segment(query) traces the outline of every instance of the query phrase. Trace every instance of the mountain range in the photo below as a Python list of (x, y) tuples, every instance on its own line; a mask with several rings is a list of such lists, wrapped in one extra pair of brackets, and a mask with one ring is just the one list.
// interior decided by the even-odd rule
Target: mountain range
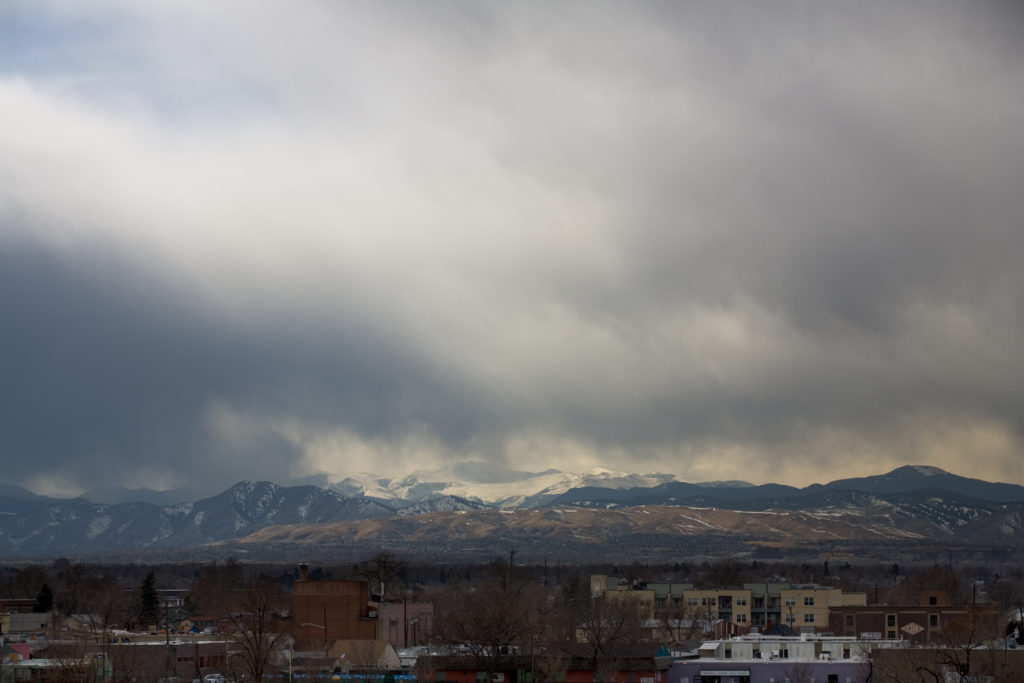
[(598, 469), (578, 476), (554, 470), (530, 473), (460, 462), (442, 471), (421, 471), (399, 479), (357, 474), (329, 487), (310, 484), (283, 486), (268, 482), (242, 481), (213, 497), (170, 504), (150, 492), (108, 489), (103, 496), (142, 498), (117, 502), (47, 498), (11, 485), (0, 485), (0, 553), (11, 557), (181, 551), (281, 556), (281, 552), (350, 554), (381, 548), (428, 555), (475, 556), (514, 545), (566, 559), (616, 552), (734, 554), (769, 548), (812, 548), (813, 552), (832, 552), (868, 544), (938, 547), (1000, 548), (1000, 552), (1017, 552), (1024, 537), (1024, 487), (957, 476), (934, 467), (904, 466), (882, 475), (841, 480), (799, 488), (778, 484), (753, 485), (743, 482), (686, 483), (664, 474), (627, 474)]

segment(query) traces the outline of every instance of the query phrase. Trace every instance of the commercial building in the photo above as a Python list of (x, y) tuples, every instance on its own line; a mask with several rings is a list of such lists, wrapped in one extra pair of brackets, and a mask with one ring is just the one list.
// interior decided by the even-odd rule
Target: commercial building
[(370, 602), (368, 582), (353, 580), (325, 580), (309, 581), (307, 565), (301, 565), (299, 579), (293, 583), (291, 594), (291, 628), (295, 641), (295, 650), (309, 650), (322, 649), (325, 653), (335, 640), (374, 640), (377, 636), (377, 604)]

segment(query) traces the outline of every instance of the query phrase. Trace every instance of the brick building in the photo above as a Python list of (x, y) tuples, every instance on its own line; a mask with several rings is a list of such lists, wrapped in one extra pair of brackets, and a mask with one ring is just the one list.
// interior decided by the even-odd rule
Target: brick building
[(377, 604), (370, 602), (368, 582), (352, 580), (325, 580), (309, 581), (307, 565), (301, 565), (299, 579), (292, 585), (290, 611), (296, 650), (327, 649), (336, 640), (374, 640), (377, 636)]
[(400, 649), (428, 643), (433, 627), (433, 603), (423, 602), (413, 600), (400, 603), (391, 603), (381, 604), (378, 611), (378, 625), (377, 638), (391, 642), (395, 647)]
[(996, 638), (1004, 633), (1005, 623), (995, 610), (963, 606), (925, 604), (921, 605), (885, 605), (833, 607), (829, 615), (829, 632), (839, 636), (904, 640), (915, 646), (944, 643), (950, 640), (970, 639), (979, 641)]

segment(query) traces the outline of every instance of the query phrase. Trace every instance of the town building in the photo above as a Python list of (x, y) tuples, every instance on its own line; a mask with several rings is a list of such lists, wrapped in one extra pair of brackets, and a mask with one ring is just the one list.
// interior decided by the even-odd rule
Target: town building
[(881, 646), (847, 638), (833, 638), (804, 634), (798, 637), (773, 637), (758, 635), (749, 635), (723, 640), (708, 641), (701, 645), (695, 656), (678, 657), (669, 672), (667, 683), (781, 683), (797, 681), (815, 681), (821, 683), (863, 683), (870, 670), (869, 655), (872, 647)]
[(389, 641), (397, 648), (401, 649), (428, 643), (433, 630), (433, 603), (414, 600), (406, 600), (400, 603), (387, 603), (379, 605), (377, 619), (377, 639)]
[(914, 646), (937, 644), (943, 644), (952, 640), (974, 639), (979, 641), (1005, 635), (1005, 621), (1000, 613), (990, 608), (965, 605), (951, 605), (934, 595), (924, 594), (919, 605), (895, 605), (845, 606), (832, 609), (829, 616), (828, 630), (833, 634), (851, 637), (896, 639), (909, 641)]
[(417, 661), (419, 680), (449, 683), (476, 683), (485, 680), (495, 683), (526, 683), (543, 680), (567, 683), (669, 683), (668, 673), (672, 665), (672, 657), (668, 651), (658, 645), (620, 650), (598, 662), (583, 653), (562, 652), (557, 653), (514, 654), (501, 657), (494, 663), (493, 671), (487, 672), (470, 656), (422, 656)]
[(830, 610), (841, 607), (866, 605), (866, 593), (845, 593), (837, 588), (812, 584), (770, 583), (745, 583), (740, 587), (698, 588), (689, 583), (628, 582), (624, 579), (602, 575), (591, 575), (591, 596), (633, 601), (646, 619), (684, 619), (709, 623), (721, 620), (733, 625), (733, 632), (741, 633), (748, 630), (766, 631), (783, 624), (794, 631), (824, 631), (828, 629)]
[(50, 630), (52, 623), (52, 613), (16, 612), (5, 614), (0, 614), (0, 634), (6, 635), (11, 634), (43, 634)]
[(377, 638), (378, 604), (370, 602), (368, 581), (348, 580), (308, 580), (308, 566), (300, 565), (299, 579), (292, 585), (290, 617), (291, 632), (295, 639), (295, 650), (320, 650), (327, 652), (333, 642), (339, 640), (373, 640)]

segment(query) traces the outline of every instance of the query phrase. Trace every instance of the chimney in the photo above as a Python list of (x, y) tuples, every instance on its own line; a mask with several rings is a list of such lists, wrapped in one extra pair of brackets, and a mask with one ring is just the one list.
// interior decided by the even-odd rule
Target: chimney
[(298, 581), (308, 581), (308, 564), (303, 563), (298, 565), (299, 575)]

